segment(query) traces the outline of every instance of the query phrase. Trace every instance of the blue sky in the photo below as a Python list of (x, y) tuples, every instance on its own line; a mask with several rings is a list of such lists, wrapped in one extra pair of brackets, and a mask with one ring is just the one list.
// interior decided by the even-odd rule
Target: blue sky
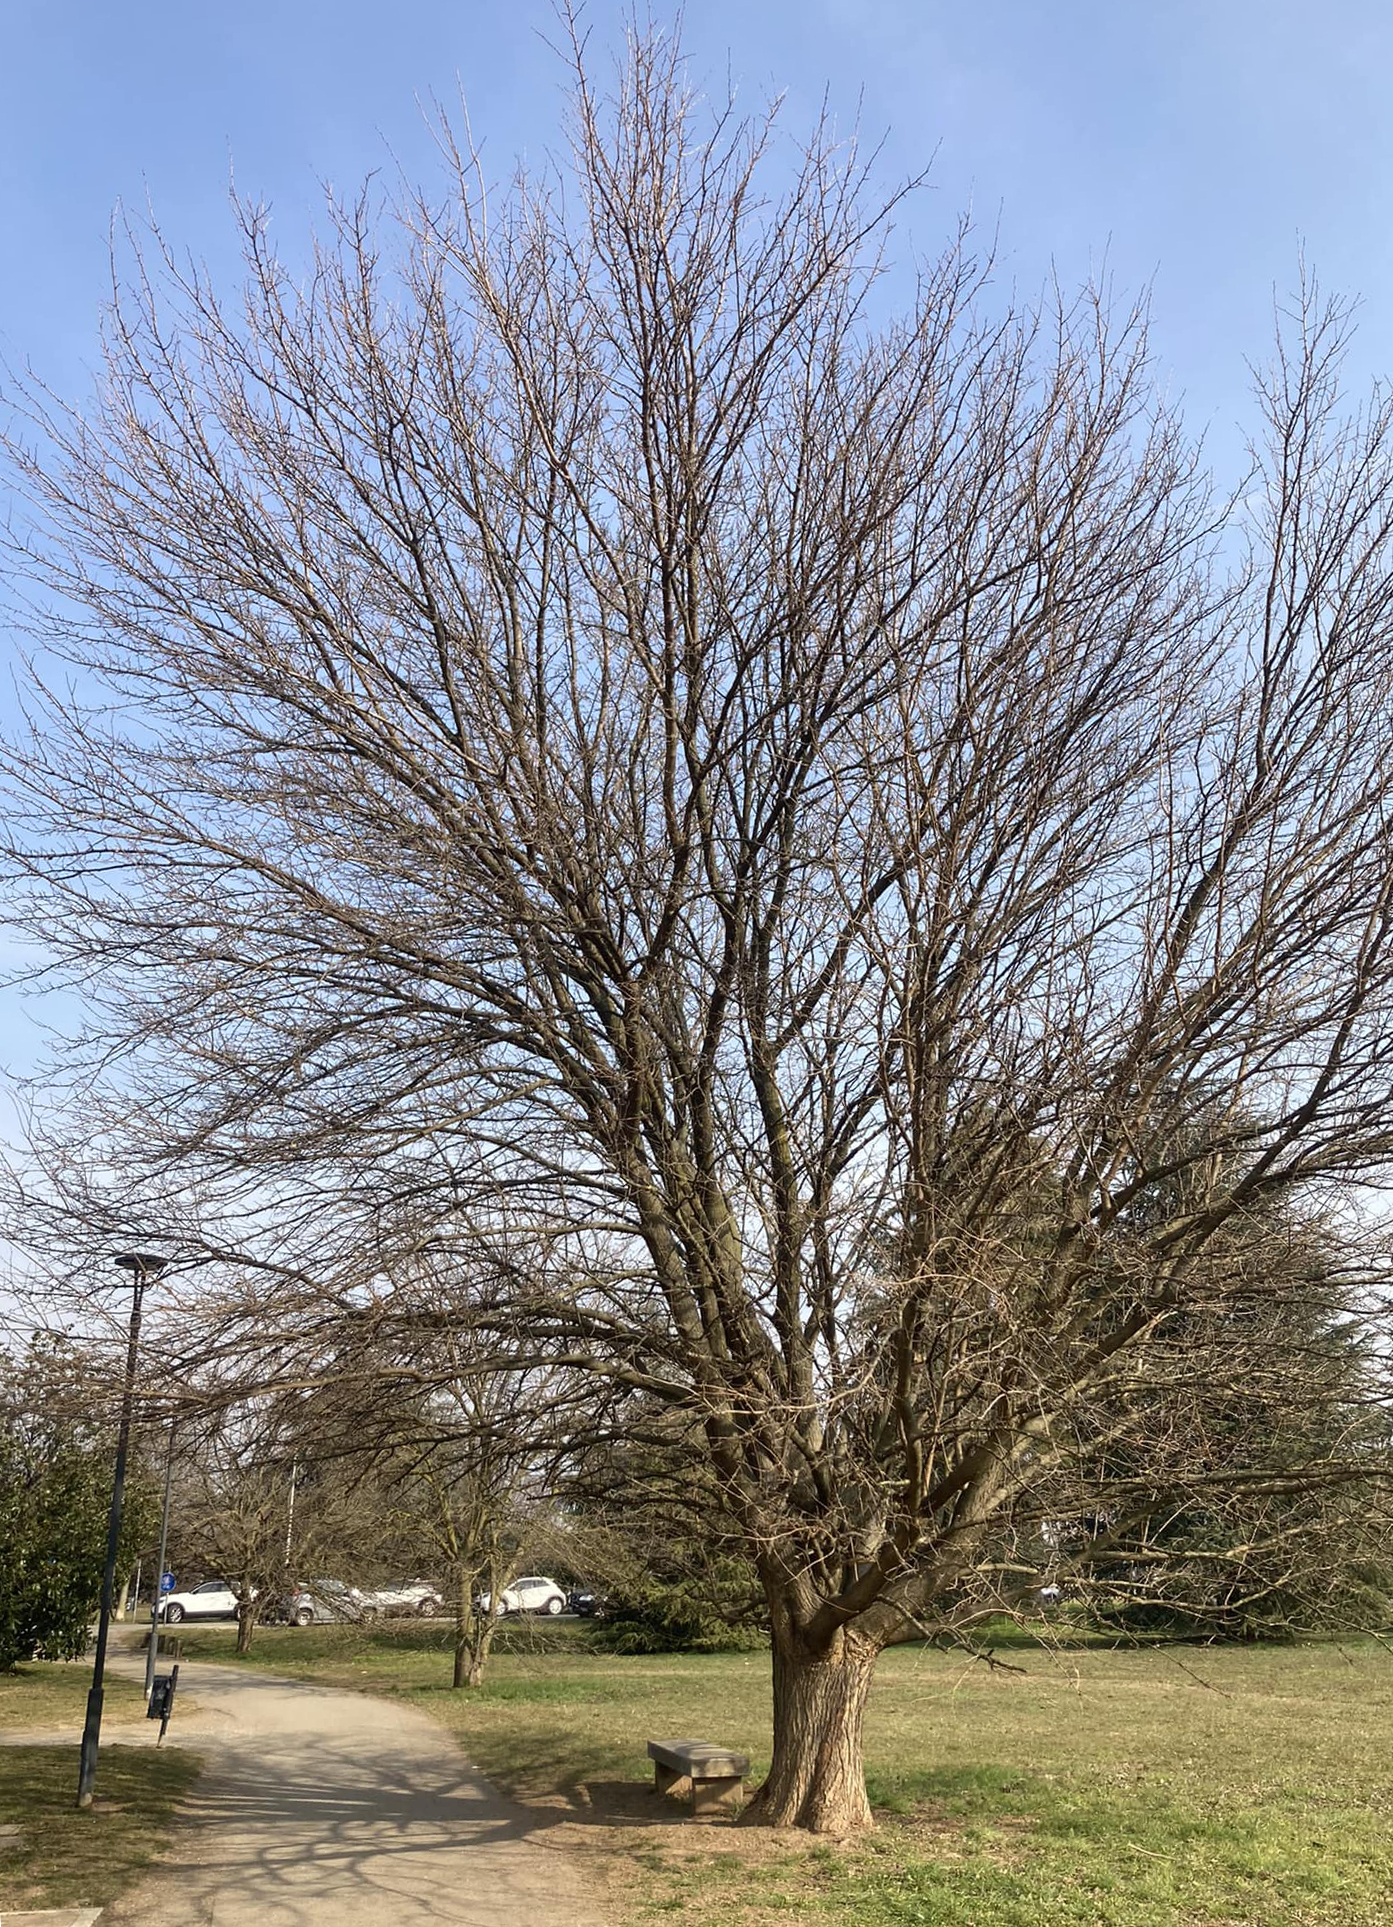
[[(914, 214), (914, 241), (929, 251), (966, 201), (1001, 238), (1002, 274), (1032, 293), (1053, 265), (1071, 282), (1106, 260), (1121, 290), (1152, 284), (1159, 361), (1222, 462), (1237, 451), (1250, 358), (1266, 352), (1273, 294), (1291, 288), (1300, 244), (1326, 286), (1364, 298), (1355, 365), (1362, 378), (1393, 364), (1393, 267), (1384, 235), (1393, 187), (1393, 125), (1386, 102), (1393, 63), (1393, 7), (1381, 0), (1151, 0), (692, 0), (685, 23), (695, 74), (723, 87), (728, 67), (745, 99), (786, 91), (790, 127), (804, 125), (827, 90), (839, 117), (885, 138), (886, 179), (933, 164), (932, 187)], [(555, 143), (561, 72), (543, 39), (555, 26), (545, 0), (399, 0), (391, 9), (359, 0), (242, 0), (240, 5), (7, 0), (0, 70), (0, 353), (12, 364), (29, 361), (64, 394), (83, 394), (106, 280), (108, 227), (115, 204), (151, 202), (169, 237), (225, 272), (232, 269), (228, 182), (270, 203), (289, 254), (308, 229), (324, 180), (346, 189), (375, 167), (427, 173), (431, 152), (417, 97), (463, 90), (495, 174)], [(0, 1005), (0, 1064), (22, 1065), (33, 1052), (27, 1021), (10, 1000)], [(587, 12), (597, 46), (617, 39), (623, 8), (598, 0)]]
[[(1071, 279), (1106, 257), (1123, 288), (1154, 283), (1158, 348), (1200, 421), (1231, 422), (1243, 409), (1244, 357), (1263, 350), (1273, 287), (1291, 284), (1299, 241), (1327, 284), (1367, 298), (1359, 358), (1370, 369), (1392, 358), (1393, 278), (1383, 233), (1393, 179), (1393, 127), (1385, 104), (1393, 61), (1393, 9), (1377, 0), (1329, 0), (1320, 11), (1299, 0), (978, 0), (695, 0), (685, 30), (697, 72), (721, 84), (728, 64), (745, 97), (786, 90), (792, 126), (806, 120), (827, 87), (839, 114), (887, 136), (886, 175), (934, 162), (933, 188), (914, 220), (923, 246), (965, 200), (1001, 231), (1005, 271), (1032, 290), (1053, 261)], [(302, 234), (324, 178), (344, 188), (394, 155), (415, 173), (430, 165), (416, 97), (461, 86), (499, 174), (520, 149), (535, 157), (554, 140), (560, 72), (542, 37), (553, 29), (546, 0), (487, 6), (478, 0), (401, 0), (390, 10), (358, 0), (244, 0), (235, 7), (151, 0), (120, 8), (90, 0), (8, 0), (0, 91), (0, 344), (11, 359), (33, 356), (63, 387), (80, 389), (104, 286), (107, 227), (115, 202), (151, 200), (170, 235), (216, 265), (228, 254), (227, 181), (272, 203), (288, 236)], [(623, 9), (597, 0), (588, 13), (597, 44), (615, 40)]]

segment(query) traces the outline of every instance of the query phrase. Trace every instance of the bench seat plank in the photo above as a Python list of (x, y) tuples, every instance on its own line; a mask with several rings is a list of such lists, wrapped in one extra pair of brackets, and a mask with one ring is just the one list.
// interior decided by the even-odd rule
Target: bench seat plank
[(647, 1751), (650, 1759), (676, 1776), (698, 1780), (741, 1779), (749, 1767), (749, 1756), (704, 1741), (688, 1739), (648, 1740)]

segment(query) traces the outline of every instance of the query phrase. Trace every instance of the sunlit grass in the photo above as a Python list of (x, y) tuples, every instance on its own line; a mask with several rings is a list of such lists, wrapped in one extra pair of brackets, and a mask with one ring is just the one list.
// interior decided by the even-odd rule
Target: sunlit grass
[[(92, 1676), (91, 1659), (66, 1662), (27, 1662), (10, 1673), (0, 1672), (0, 1731), (52, 1728), (73, 1725), (80, 1729)], [(135, 1717), (144, 1710), (141, 1686), (107, 1673), (104, 1689), (104, 1713), (117, 1720)]]

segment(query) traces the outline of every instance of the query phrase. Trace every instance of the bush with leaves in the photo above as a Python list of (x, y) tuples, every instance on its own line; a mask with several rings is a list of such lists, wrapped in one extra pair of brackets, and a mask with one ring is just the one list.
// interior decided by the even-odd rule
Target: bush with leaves
[[(1150, 1382), (1144, 1391), (1122, 1384), (1115, 1409), (1099, 1408), (1094, 1449), (1097, 1509), (1053, 1524), (1049, 1563), (1097, 1621), (1133, 1632), (1222, 1639), (1290, 1637), (1309, 1631), (1354, 1630), (1386, 1624), (1393, 1573), (1387, 1554), (1389, 1519), (1386, 1487), (1359, 1474), (1388, 1462), (1390, 1434), (1386, 1387), (1373, 1326), (1351, 1313), (1373, 1301), (1378, 1286), (1337, 1226), (1315, 1214), (1302, 1217), (1288, 1201), (1249, 1215), (1240, 1239), (1218, 1236), (1208, 1257), (1209, 1289), (1145, 1340)], [(1157, 1189), (1155, 1216), (1175, 1212), (1174, 1185)]]
[[(18, 1358), (0, 1354), (0, 1647), (0, 1672), (30, 1658), (69, 1659), (82, 1655), (100, 1597), (113, 1473), (113, 1442), (101, 1425), (82, 1414), (91, 1408), (91, 1387), (84, 1385), (84, 1366), (66, 1347), (40, 1343)], [(150, 1491), (138, 1474), (128, 1481), (118, 1571), (128, 1569), (135, 1549), (149, 1539), (153, 1505)]]
[(597, 1642), (622, 1653), (749, 1651), (768, 1645), (767, 1614), (757, 1574), (732, 1524), (723, 1515), (719, 1491), (684, 1419), (641, 1397), (629, 1402), (622, 1414), (622, 1432), (596, 1439), (575, 1466), (568, 1497), (574, 1509), (567, 1555), (578, 1574), (604, 1594), (606, 1606)]

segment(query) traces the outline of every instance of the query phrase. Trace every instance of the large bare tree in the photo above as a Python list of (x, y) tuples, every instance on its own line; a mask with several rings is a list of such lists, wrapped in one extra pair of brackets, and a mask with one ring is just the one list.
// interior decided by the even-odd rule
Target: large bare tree
[(277, 260), (264, 216), (246, 211), (247, 288), (233, 304), (156, 241), (117, 285), (100, 396), (84, 415), (23, 389), (15, 454), (37, 510), (25, 547), (44, 637), (29, 738), (12, 755), (11, 855), (42, 943), (91, 999), (77, 1063), (87, 1177), (51, 1149), (51, 1195), (92, 1221), (119, 1206), (228, 1266), (230, 1318), (311, 1331), (320, 1304), (390, 1318), (385, 1279), (407, 1246), (503, 1254), (468, 1316), (696, 1415), (722, 1498), (761, 1573), (773, 1635), (774, 1755), (754, 1816), (824, 1830), (866, 1824), (860, 1721), (876, 1655), (889, 1640), (970, 1623), (1058, 1573), (1200, 1489), (1276, 1494), (1377, 1469), (1359, 1426), (1275, 1460), (1259, 1438), (1217, 1453), (1132, 1450), (1190, 1383), (1262, 1375), (1301, 1399), (1303, 1349), (1273, 1316), (1292, 1279), (1260, 1262), (1272, 1204), (1357, 1246), (1350, 1312), (1366, 1311), (1381, 1268), (1370, 1230), (1393, 1153), (1391, 407), (1340, 413), (1340, 315), (1304, 296), (1259, 387), (1265, 451), (1239, 499), (1216, 506), (1151, 381), (1139, 318), (1095, 296), (1012, 309), (965, 234), (915, 273), (864, 161), (820, 127), (797, 149), (690, 90), (674, 44), (647, 37), (606, 94), (577, 53), (566, 168), (493, 197), (443, 129), (444, 187), (395, 205), (342, 204), (303, 275)]

